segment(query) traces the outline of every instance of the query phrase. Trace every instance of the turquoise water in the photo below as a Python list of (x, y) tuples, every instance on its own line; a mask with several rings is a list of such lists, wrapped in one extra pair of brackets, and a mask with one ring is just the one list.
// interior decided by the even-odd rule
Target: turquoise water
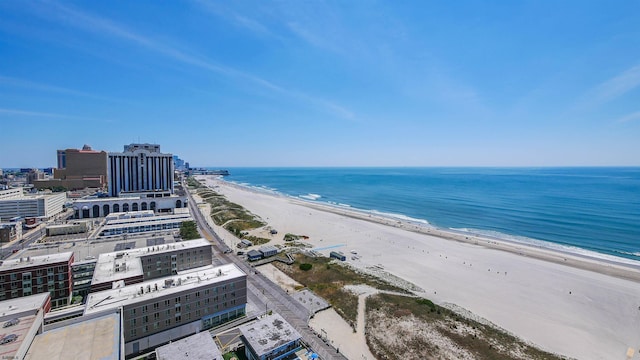
[(447, 228), (576, 252), (585, 252), (640, 260), (640, 168), (230, 168), (230, 174), (225, 180), (312, 201), (376, 212), (424, 223), (440, 228)]

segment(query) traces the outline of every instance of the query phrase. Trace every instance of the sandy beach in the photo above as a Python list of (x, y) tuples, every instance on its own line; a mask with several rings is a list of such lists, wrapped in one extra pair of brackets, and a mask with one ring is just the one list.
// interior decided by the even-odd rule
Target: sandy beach
[[(455, 304), (546, 350), (579, 359), (625, 359), (629, 348), (635, 349), (635, 358), (640, 358), (640, 272), (636, 267), (518, 244), (443, 231), (400, 220), (255, 191), (206, 176), (207, 185), (262, 218), (280, 233), (269, 244), (282, 243), (282, 234), (291, 233), (310, 236), (308, 242), (326, 256), (332, 249), (348, 254), (348, 262), (360, 268), (374, 267), (411, 282), (425, 291), (421, 295), (441, 304)], [(357, 253), (357, 259), (351, 259), (351, 252)]]

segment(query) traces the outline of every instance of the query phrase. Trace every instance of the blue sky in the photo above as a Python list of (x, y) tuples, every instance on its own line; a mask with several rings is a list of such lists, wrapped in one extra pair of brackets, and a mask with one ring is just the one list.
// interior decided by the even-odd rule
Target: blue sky
[(0, 1), (0, 167), (55, 167), (56, 149), (79, 148), (86, 143), (99, 150), (120, 151), (125, 143), (152, 142), (197, 166), (593, 166), (640, 166), (640, 3), (636, 1), (330, 1), (121, 1), (44, 2)]

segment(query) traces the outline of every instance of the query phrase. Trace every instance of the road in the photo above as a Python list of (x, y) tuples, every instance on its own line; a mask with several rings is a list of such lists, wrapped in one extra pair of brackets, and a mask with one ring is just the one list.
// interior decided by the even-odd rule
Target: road
[(39, 227), (32, 230), (24, 234), (22, 240), (14, 242), (10, 245), (3, 247), (0, 253), (0, 259), (4, 260), (6, 258), (12, 255), (12, 254), (30, 246), (32, 244), (40, 239), (44, 236), (44, 231), (45, 225), (43, 222)]
[[(266, 311), (271, 310), (278, 313), (294, 327), (301, 335), (304, 342), (323, 359), (346, 359), (346, 357), (320, 339), (318, 335), (314, 333), (308, 325), (310, 315), (309, 311), (297, 302), (276, 284), (263, 276), (244, 261), (231, 254), (223, 253), (229, 248), (209, 225), (197, 207), (189, 191), (185, 188), (189, 201), (190, 210), (202, 236), (212, 242), (214, 247), (218, 252), (217, 257), (226, 263), (234, 263), (247, 274), (247, 294), (248, 302), (253, 304), (259, 308), (254, 310), (260, 312), (263, 307)], [(181, 184), (186, 184), (183, 180)]]

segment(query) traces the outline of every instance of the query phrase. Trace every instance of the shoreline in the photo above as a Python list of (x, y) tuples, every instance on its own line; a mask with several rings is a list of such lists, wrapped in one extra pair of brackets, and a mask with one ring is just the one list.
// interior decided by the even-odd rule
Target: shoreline
[[(640, 272), (631, 267), (523, 245), (489, 239), (481, 240), (375, 214), (329, 206), (236, 184), (209, 177), (203, 179), (203, 184), (260, 217), (280, 234), (271, 238), (269, 245), (284, 246), (283, 234), (288, 233), (309, 236), (306, 240), (316, 252), (326, 256), (333, 250), (342, 251), (347, 255), (346, 264), (365, 271), (374, 270), (381, 278), (399, 279), (417, 286), (416, 294), (441, 305), (453, 305), (547, 351), (578, 359), (623, 358), (630, 347), (637, 349), (640, 342), (640, 289), (639, 283)], [(259, 227), (253, 234), (258, 235), (267, 232)]]
[[(450, 229), (439, 228), (432, 225), (425, 220), (408, 220), (394, 217), (388, 214), (344, 206), (323, 203), (292, 196), (250, 184), (245, 185), (227, 181), (220, 177), (215, 177), (216, 181), (222, 182), (229, 186), (255, 193), (278, 197), (299, 205), (356, 219), (398, 228), (420, 234), (435, 236), (445, 239), (512, 253), (518, 255), (542, 260), (617, 277), (623, 279), (640, 282), (640, 261), (607, 254), (601, 254), (593, 251), (580, 248), (575, 248), (597, 255), (602, 255), (607, 257), (592, 256), (559, 249), (510, 240), (501, 238)], [(545, 240), (536, 240), (545, 243), (556, 244)]]

